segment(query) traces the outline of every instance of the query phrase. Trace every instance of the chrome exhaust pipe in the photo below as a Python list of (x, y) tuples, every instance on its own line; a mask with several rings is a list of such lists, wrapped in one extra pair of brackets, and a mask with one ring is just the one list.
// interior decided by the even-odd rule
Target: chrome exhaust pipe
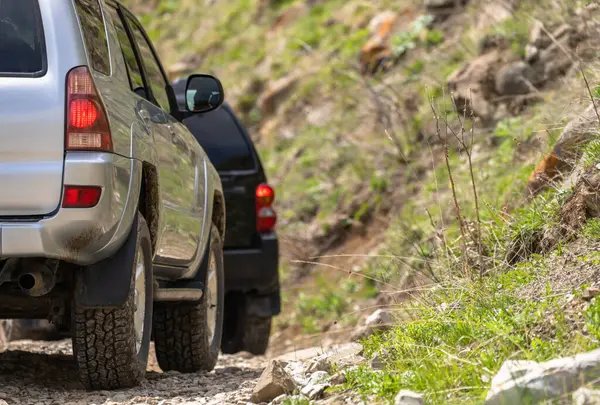
[(37, 261), (37, 262), (31, 264), (31, 267), (19, 274), (17, 281), (19, 288), (27, 295), (33, 297), (39, 297), (48, 294), (54, 288), (56, 281), (56, 266), (51, 267), (50, 263)]

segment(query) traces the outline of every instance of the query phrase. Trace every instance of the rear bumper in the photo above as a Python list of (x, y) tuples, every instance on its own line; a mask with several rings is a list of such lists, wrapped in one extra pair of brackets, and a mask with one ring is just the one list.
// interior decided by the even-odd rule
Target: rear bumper
[(109, 153), (69, 152), (65, 158), (64, 185), (78, 185), (101, 186), (102, 195), (98, 205), (89, 209), (60, 209), (53, 216), (34, 222), (0, 222), (0, 258), (21, 257), (42, 257), (62, 260), (79, 265), (89, 265), (109, 257), (124, 243), (129, 233), (136, 211), (142, 172), (142, 163), (136, 160)]
[(224, 250), (225, 279), (226, 291), (254, 292), (260, 294), (271, 294), (279, 291), (279, 278), (278, 274), (279, 260), (279, 254), (278, 241), (276, 233), (270, 233), (261, 235), (260, 242), (260, 247), (249, 249), (228, 249)]

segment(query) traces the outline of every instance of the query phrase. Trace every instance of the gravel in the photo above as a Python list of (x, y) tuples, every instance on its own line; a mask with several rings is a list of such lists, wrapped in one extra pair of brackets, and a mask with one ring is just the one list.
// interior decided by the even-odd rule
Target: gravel
[(252, 357), (244, 353), (233, 355), (221, 355), (215, 371), (208, 373), (183, 374), (176, 372), (162, 373), (157, 364), (152, 347), (146, 380), (137, 388), (125, 390), (86, 392), (78, 381), (75, 362), (71, 355), (72, 351), (70, 341), (47, 342), (31, 341), (16, 341), (10, 343), (6, 351), (0, 353), (0, 405), (5, 401), (10, 405), (15, 404), (50, 405), (91, 404), (130, 405), (137, 404), (160, 405), (181, 404), (196, 405), (246, 404), (250, 397), (256, 381), (267, 363), (267, 359), (263, 357)]

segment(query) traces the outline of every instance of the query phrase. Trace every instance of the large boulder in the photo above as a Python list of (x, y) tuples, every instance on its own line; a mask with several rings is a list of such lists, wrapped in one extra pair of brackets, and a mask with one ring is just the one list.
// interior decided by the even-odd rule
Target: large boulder
[(594, 105), (590, 104), (583, 112), (568, 123), (560, 134), (552, 151), (544, 157), (529, 177), (528, 190), (531, 194), (537, 194), (543, 190), (550, 184), (558, 181), (564, 177), (568, 172), (572, 170), (580, 159), (583, 146), (599, 134), (600, 123)]
[(526, 48), (526, 60), (531, 64), (536, 76), (540, 82), (548, 82), (565, 73), (573, 64), (576, 59), (574, 52), (578, 44), (583, 38), (581, 33), (568, 24), (561, 25), (550, 32), (541, 22), (535, 22), (532, 28), (530, 37), (530, 41)]
[(362, 74), (374, 74), (384, 63), (392, 58), (393, 54), (391, 44), (392, 35), (396, 32), (399, 18), (398, 14), (392, 11), (385, 11), (376, 15), (369, 23), (370, 38), (362, 48), (359, 56), (360, 68)]
[(522, 61), (518, 61), (501, 68), (496, 75), (495, 82), (495, 89), (498, 94), (504, 96), (510, 96), (527, 94), (536, 90), (535, 86), (536, 80), (534, 71), (529, 64)]
[(576, 390), (582, 386), (596, 380), (600, 377), (600, 349), (570, 357), (560, 358), (543, 363), (529, 362), (517, 362), (510, 360), (504, 363), (498, 374), (492, 381), (492, 385), (486, 397), (485, 405), (501, 405), (522, 403), (522, 398), (528, 398), (528, 404), (537, 404), (549, 400), (559, 398)]
[(459, 110), (462, 110), (464, 106), (469, 106), (475, 115), (487, 121), (492, 118), (495, 110), (490, 100), (493, 98), (495, 87), (495, 77), (501, 63), (502, 57), (499, 50), (495, 49), (479, 56), (467, 63), (450, 75), (448, 79), (448, 86), (450, 91), (455, 97)]

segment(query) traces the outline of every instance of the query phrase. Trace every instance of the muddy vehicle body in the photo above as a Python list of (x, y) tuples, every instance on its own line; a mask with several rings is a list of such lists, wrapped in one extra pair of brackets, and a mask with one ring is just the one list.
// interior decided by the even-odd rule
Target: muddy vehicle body
[(186, 116), (219, 108), (224, 96), (220, 81), (209, 75), (191, 75), (186, 86), (191, 101), (184, 112), (180, 110), (153, 45), (135, 17), (119, 3), (109, 0), (0, 0), (0, 211), (0, 319), (47, 319), (61, 332), (70, 334), (81, 381), (87, 389), (109, 389), (136, 386), (144, 377), (151, 337), (154, 342), (160, 367), (186, 373), (215, 367), (221, 339), (224, 306), (222, 241), (225, 233), (225, 205), (220, 177), (207, 156), (181, 121)]

